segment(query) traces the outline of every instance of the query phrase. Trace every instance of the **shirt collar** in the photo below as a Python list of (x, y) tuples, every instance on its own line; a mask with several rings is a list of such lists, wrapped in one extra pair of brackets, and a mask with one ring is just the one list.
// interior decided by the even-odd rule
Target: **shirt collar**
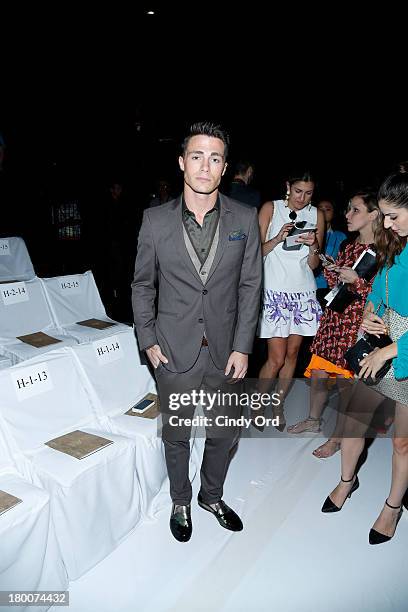
[[(188, 216), (196, 218), (193, 212), (187, 208), (187, 206), (184, 197), (182, 197), (182, 211), (183, 217), (184, 217)], [(217, 195), (217, 199), (215, 204), (213, 208), (206, 213), (206, 214), (211, 213), (215, 211), (219, 212), (220, 208), (220, 200), (219, 195)]]

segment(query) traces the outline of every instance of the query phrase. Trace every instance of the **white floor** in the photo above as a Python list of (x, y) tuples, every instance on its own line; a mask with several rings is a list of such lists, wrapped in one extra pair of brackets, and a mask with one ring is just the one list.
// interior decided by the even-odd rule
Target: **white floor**
[[(319, 512), (325, 497), (338, 482), (340, 459), (339, 453), (329, 460), (317, 460), (310, 454), (321, 438), (300, 439), (283, 435), (281, 439), (241, 439), (239, 450), (230, 467), (223, 499), (241, 515), (245, 531), (236, 534), (223, 530), (212, 515), (200, 509), (194, 499), (192, 510), (193, 534), (189, 543), (175, 542), (168, 528), (170, 505), (158, 514), (156, 521), (140, 525), (111, 555), (80, 579), (70, 584), (70, 612), (136, 612), (189, 611), (224, 612), (273, 610), (277, 612), (297, 611), (330, 612), (398, 612), (408, 610), (408, 512), (404, 512), (394, 539), (385, 545), (373, 546), (368, 545), (368, 532), (388, 493), (391, 463), (391, 440), (377, 439), (370, 449), (368, 459), (360, 471), (360, 488), (338, 514), (326, 515)], [(199, 483), (194, 481), (195, 494)]]

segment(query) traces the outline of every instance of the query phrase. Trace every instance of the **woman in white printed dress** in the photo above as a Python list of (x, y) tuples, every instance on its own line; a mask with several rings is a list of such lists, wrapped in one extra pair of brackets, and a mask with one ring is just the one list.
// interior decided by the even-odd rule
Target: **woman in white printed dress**
[[(278, 390), (281, 395), (281, 407), (287, 392), (294, 373), (299, 350), (304, 336), (315, 336), (321, 314), (321, 308), (316, 296), (316, 283), (313, 271), (320, 264), (319, 253), (323, 242), (325, 225), (323, 213), (311, 204), (315, 182), (310, 172), (304, 172), (291, 176), (286, 183), (287, 191), (285, 200), (267, 201), (262, 207), (259, 214), (259, 220), (264, 261), (264, 279), (262, 307), (258, 329), (258, 337), (267, 339), (268, 357), (259, 374), (259, 379), (272, 379), (279, 378)], [(299, 226), (301, 222), (306, 222), (308, 226), (315, 226), (317, 231), (308, 232), (297, 239), (297, 244), (294, 248), (287, 246), (285, 240), (294, 225)], [(284, 425), (283, 409), (275, 411), (280, 418), (280, 430)]]

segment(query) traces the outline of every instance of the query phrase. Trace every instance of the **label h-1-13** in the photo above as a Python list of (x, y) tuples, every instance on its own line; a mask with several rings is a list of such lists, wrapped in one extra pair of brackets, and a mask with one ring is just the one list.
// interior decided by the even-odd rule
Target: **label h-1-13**
[(39, 372), (35, 375), (30, 375), (26, 378), (28, 379), (21, 378), (16, 381), (19, 389), (25, 388), (33, 385), (37, 383), (45, 382), (48, 378), (47, 372), (45, 371), (41, 371), (43, 372)]

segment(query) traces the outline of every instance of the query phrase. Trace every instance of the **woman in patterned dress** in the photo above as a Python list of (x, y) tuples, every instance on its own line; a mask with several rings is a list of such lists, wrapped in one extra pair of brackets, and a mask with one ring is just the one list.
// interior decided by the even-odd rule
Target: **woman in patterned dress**
[[(286, 199), (266, 202), (260, 210), (259, 219), (264, 267), (263, 301), (258, 330), (258, 337), (267, 339), (268, 357), (259, 374), (260, 379), (274, 379), (279, 376), (279, 392), (283, 401), (288, 390), (295, 368), (298, 354), (303, 336), (315, 336), (321, 312), (321, 308), (316, 298), (316, 284), (313, 271), (320, 264), (319, 251), (323, 243), (324, 229), (324, 215), (310, 204), (315, 184), (310, 172), (302, 172), (290, 177), (286, 184), (287, 190)], [(298, 238), (297, 245), (288, 248), (285, 240), (293, 226), (302, 221), (318, 229), (314, 232), (309, 232)], [(284, 423), (283, 412), (280, 408), (280, 426)]]
[[(329, 378), (338, 379), (340, 404), (338, 414), (342, 414), (342, 407), (347, 405), (350, 397), (351, 387), (344, 379), (352, 379), (354, 375), (348, 368), (343, 354), (355, 344), (362, 319), (365, 301), (370, 291), (374, 276), (368, 281), (359, 277), (352, 267), (364, 250), (368, 248), (375, 250), (374, 235), (376, 230), (381, 228), (381, 218), (376, 195), (367, 191), (357, 193), (351, 198), (346, 215), (348, 230), (358, 235), (344, 244), (335, 263), (326, 267), (325, 275), (331, 289), (339, 282), (347, 283), (349, 289), (356, 295), (356, 299), (341, 313), (327, 307), (321, 319), (318, 331), (310, 349), (313, 354), (305, 373), (305, 377), (311, 377), (311, 395), (309, 416), (304, 420), (288, 427), (288, 432), (294, 434), (309, 432), (316, 433), (320, 431), (321, 415), (328, 395), (327, 382)], [(342, 421), (338, 418), (336, 430), (331, 438), (312, 453), (319, 458), (329, 457), (340, 449), (340, 439), (335, 433), (342, 428)]]

